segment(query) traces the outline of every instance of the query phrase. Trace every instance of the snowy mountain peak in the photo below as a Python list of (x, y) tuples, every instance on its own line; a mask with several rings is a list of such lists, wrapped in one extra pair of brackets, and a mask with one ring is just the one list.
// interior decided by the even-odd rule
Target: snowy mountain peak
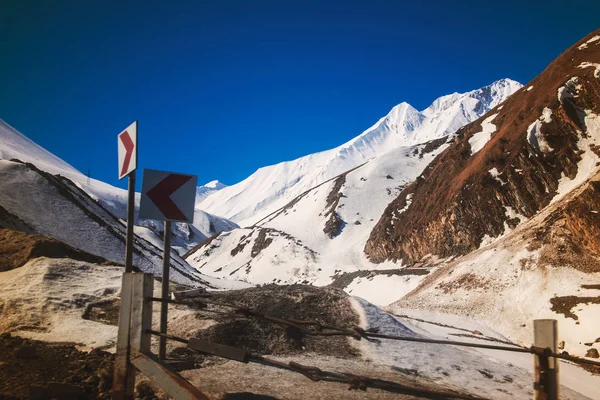
[(419, 111), (408, 103), (403, 102), (392, 108), (388, 114), (365, 132), (338, 148), (338, 154), (357, 152), (361, 154), (371, 153), (368, 159), (401, 146), (414, 145), (445, 136), (481, 116), (504, 101), (513, 93), (523, 86), (518, 82), (505, 78), (479, 89), (462, 94), (456, 93), (439, 97), (426, 109)]
[(505, 101), (510, 95), (520, 89), (523, 85), (518, 82), (508, 78), (504, 78), (478, 89), (462, 94), (456, 92), (449, 95), (442, 96), (435, 100), (428, 108), (424, 109), (421, 113), (429, 117), (436, 115), (450, 109), (454, 106), (467, 98), (474, 99), (482, 102), (483, 108), (487, 110), (491, 109)]
[(215, 214), (224, 216), (243, 225), (254, 223), (285, 204), (303, 192), (331, 178), (400, 147), (409, 146), (422, 143), (448, 135), (465, 125), (477, 119), (502, 102), (511, 94), (521, 87), (520, 83), (507, 79), (502, 79), (480, 89), (461, 94), (456, 93), (438, 98), (425, 110), (419, 111), (405, 101), (392, 108), (388, 114), (371, 127), (358, 136), (336, 148), (305, 156), (295, 160), (261, 168), (248, 178), (239, 183), (208, 194), (201, 198), (201, 208)]
[(196, 202), (197, 204), (203, 200), (210, 195), (228, 186), (217, 180), (214, 180), (196, 188)]
[(506, 78), (497, 81), (480, 89), (470, 92), (469, 96), (477, 99), (483, 102), (488, 109), (493, 108), (500, 104), (504, 101), (511, 95), (523, 86), (523, 85), (516, 81)]
[(226, 187), (228, 186), (226, 185), (221, 182), (217, 180), (213, 180), (202, 186), (202, 187), (219, 190)]
[(388, 114), (385, 119), (386, 123), (402, 123), (406, 129), (410, 129), (422, 121), (423, 115), (416, 109), (411, 105), (405, 102), (403, 102), (393, 108)]

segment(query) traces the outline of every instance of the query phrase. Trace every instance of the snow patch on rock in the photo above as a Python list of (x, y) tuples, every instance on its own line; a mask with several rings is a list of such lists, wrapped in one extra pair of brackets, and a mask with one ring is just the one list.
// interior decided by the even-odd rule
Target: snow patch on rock
[(496, 113), (487, 118), (482, 122), (481, 126), (482, 130), (479, 132), (474, 134), (469, 140), (469, 144), (471, 147), (471, 155), (473, 155), (482, 149), (485, 145), (491, 138), (491, 134), (496, 131), (496, 126), (492, 122), (498, 114)]
[(527, 130), (527, 139), (530, 145), (535, 149), (544, 153), (552, 152), (553, 150), (549, 145), (541, 132), (542, 123), (548, 123), (552, 121), (551, 117), (552, 113), (551, 109), (547, 107), (543, 110), (542, 116), (537, 120), (530, 124)]
[(523, 216), (525, 215), (520, 214), (513, 209), (513, 208), (509, 206), (505, 206), (506, 212), (505, 210), (505, 215), (509, 218), (511, 219), (518, 218), (520, 222), (523, 222), (527, 220), (527, 217)]
[(411, 193), (407, 195), (406, 200), (406, 204), (402, 209), (398, 210), (393, 213), (393, 219), (399, 219), (399, 215), (406, 211), (408, 209), (412, 202), (413, 193)]
[(586, 68), (591, 67), (596, 68), (594, 72), (594, 77), (596, 78), (600, 78), (600, 63), (584, 62), (577, 67), (580, 68)]
[(561, 199), (579, 185), (588, 179), (597, 168), (597, 164), (600, 162), (600, 158), (592, 149), (592, 147), (600, 145), (600, 117), (590, 110), (585, 110), (585, 114), (584, 123), (586, 127), (586, 136), (578, 131), (579, 137), (578, 146), (583, 152), (579, 161), (577, 174), (574, 179), (570, 179), (563, 174), (558, 186), (557, 193), (550, 203), (551, 204)]
[(500, 177), (500, 175), (502, 175), (502, 173), (500, 173), (496, 167), (493, 168), (488, 171), (488, 172), (494, 179), (501, 183), (501, 185), (504, 185), (508, 182), (503, 181)]
[(564, 104), (566, 99), (578, 97), (578, 93), (582, 86), (579, 82), (579, 77), (571, 77), (565, 84), (565, 85), (560, 87), (557, 92), (558, 99), (560, 104)]
[(596, 35), (584, 43), (582, 45), (578, 46), (578, 50), (582, 50), (588, 47), (588, 45), (596, 41), (600, 40), (600, 35)]

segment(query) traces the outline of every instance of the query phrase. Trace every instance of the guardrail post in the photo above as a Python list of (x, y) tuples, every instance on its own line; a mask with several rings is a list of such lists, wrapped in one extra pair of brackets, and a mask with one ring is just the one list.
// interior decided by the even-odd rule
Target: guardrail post
[(549, 352), (556, 353), (558, 340), (557, 329), (557, 321), (552, 319), (542, 319), (540, 320), (534, 320), (534, 372), (535, 376), (534, 391), (534, 400), (557, 400), (559, 395), (559, 359), (549, 356)]
[(150, 342), (151, 336), (147, 331), (151, 329), (152, 321), (152, 303), (150, 299), (153, 297), (153, 275), (145, 273), (134, 274), (133, 283), (131, 329), (131, 343), (132, 353), (140, 353), (145, 354), (150, 353)]
[(135, 370), (130, 363), (130, 328), (132, 297), (132, 291), (133, 273), (123, 273), (121, 293), (121, 300), (119, 318), (119, 325), (117, 338), (116, 353), (114, 369), (112, 393), (112, 400), (128, 400), (133, 399), (134, 391)]

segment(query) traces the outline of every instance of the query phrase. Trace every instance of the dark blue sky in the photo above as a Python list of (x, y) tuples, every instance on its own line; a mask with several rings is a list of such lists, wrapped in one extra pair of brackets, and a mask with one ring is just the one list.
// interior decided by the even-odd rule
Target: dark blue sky
[(0, 118), (85, 173), (90, 167), (92, 176), (124, 188), (126, 183), (117, 181), (116, 135), (137, 118), (140, 124), (140, 167), (199, 174), (199, 184), (216, 178), (230, 185), (241, 180), (260, 167), (337, 146), (363, 131), (403, 100), (421, 109), (441, 95), (475, 89), (505, 76), (526, 83), (544, 69), (559, 53), (599, 26), (600, 1), (511, 1), (501, 2), (467, 1), (265, 1), (56, 1), (0, 0)]

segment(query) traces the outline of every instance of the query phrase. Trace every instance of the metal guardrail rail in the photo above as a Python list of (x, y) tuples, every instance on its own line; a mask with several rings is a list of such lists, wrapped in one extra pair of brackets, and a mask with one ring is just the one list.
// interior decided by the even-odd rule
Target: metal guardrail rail
[[(534, 400), (558, 400), (558, 359), (600, 367), (599, 362), (556, 353), (556, 320), (534, 320), (535, 344), (530, 347), (497, 345), (382, 334), (376, 328), (366, 329), (357, 326), (344, 328), (325, 324), (318, 321), (293, 319), (267, 315), (256, 310), (214, 300), (204, 291), (188, 292), (186, 296), (174, 296), (182, 300), (153, 297), (153, 274), (125, 273), (123, 277), (123, 286), (112, 400), (132, 399), (135, 379), (135, 367), (176, 400), (208, 399), (203, 393), (174, 371), (150, 352), (150, 336), (158, 336), (162, 342), (169, 340), (177, 341), (196, 351), (244, 363), (256, 363), (301, 374), (313, 381), (337, 382), (349, 385), (349, 389), (362, 390), (369, 388), (429, 398), (442, 398), (475, 400), (481, 397), (451, 392), (443, 392), (405, 386), (399, 383), (355, 374), (322, 370), (318, 367), (304, 365), (294, 361), (282, 362), (238, 348), (196, 338), (189, 340), (151, 329), (152, 303), (183, 305), (224, 316), (239, 318), (254, 318), (296, 329), (303, 334), (311, 336), (341, 336), (380, 343), (384, 340), (392, 340), (467, 347), (532, 354), (535, 362)], [(208, 306), (215, 306), (232, 309), (229, 311), (215, 310)], [(201, 299), (184, 299), (192, 295)]]

